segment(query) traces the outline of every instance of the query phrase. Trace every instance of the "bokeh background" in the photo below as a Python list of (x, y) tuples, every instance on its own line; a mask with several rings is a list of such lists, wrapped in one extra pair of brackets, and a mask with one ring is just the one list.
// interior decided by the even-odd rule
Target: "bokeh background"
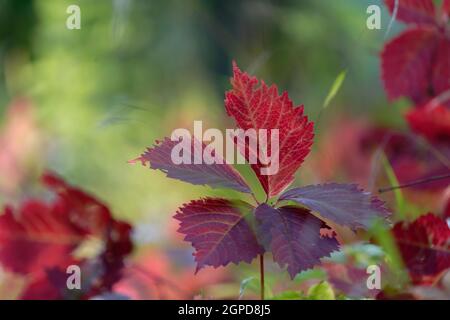
[[(115, 216), (132, 224), (136, 248), (129, 260), (140, 261), (161, 278), (177, 282), (184, 281), (188, 297), (222, 297), (239, 296), (239, 288), (248, 286), (248, 298), (257, 290), (257, 265), (232, 266), (219, 270), (205, 270), (194, 276), (192, 250), (176, 233), (177, 224), (171, 216), (183, 202), (206, 195), (239, 195), (184, 184), (140, 165), (127, 164), (157, 139), (170, 135), (173, 129), (183, 127), (191, 129), (194, 120), (203, 120), (205, 127), (232, 128), (233, 124), (224, 111), (224, 92), (230, 88), (231, 64), (234, 59), (241, 68), (288, 92), (295, 104), (303, 104), (310, 119), (317, 121), (316, 140), (312, 153), (298, 173), (297, 184), (331, 181), (357, 182), (373, 191), (389, 182), (381, 168), (376, 182), (355, 164), (356, 172), (339, 167), (358, 131), (370, 126), (392, 128), (400, 132), (409, 131), (401, 114), (410, 106), (406, 99), (388, 103), (381, 81), (379, 54), (385, 41), (404, 27), (397, 22), (386, 36), (390, 16), (380, 0), (347, 0), (217, 1), (183, 0), (155, 1), (133, 0), (0, 0), (0, 153), (0, 204), (14, 204), (41, 193), (38, 178), (46, 168), (54, 171), (71, 183), (84, 189), (108, 204)], [(156, 281), (147, 279), (149, 286), (139, 291), (140, 297), (151, 298), (177, 297), (170, 283), (159, 289)], [(382, 30), (369, 30), (366, 26), (367, 8), (371, 3), (382, 7)], [(81, 7), (81, 30), (66, 29), (67, 7), (75, 3)], [(333, 82), (342, 71), (347, 71), (347, 76), (336, 97), (325, 110), (322, 106)], [(287, 276), (269, 263), (268, 288), (273, 281), (274, 288), (291, 286)], [(426, 200), (408, 212), (439, 209), (440, 202)], [(395, 204), (394, 195), (386, 194), (383, 199)], [(369, 255), (378, 256), (377, 248), (369, 247)], [(239, 168), (251, 179), (246, 168)], [(136, 288), (122, 291), (130, 294)], [(320, 278), (320, 272), (310, 276)]]

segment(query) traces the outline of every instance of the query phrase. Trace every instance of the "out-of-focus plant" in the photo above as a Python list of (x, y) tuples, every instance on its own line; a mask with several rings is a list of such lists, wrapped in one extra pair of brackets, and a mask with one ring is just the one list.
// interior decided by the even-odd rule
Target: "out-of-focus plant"
[[(42, 182), (53, 194), (53, 200), (30, 199), (23, 202), (18, 209), (8, 205), (0, 216), (0, 262), (6, 272), (6, 276), (11, 273), (25, 281), (18, 287), (18, 297), (25, 299), (62, 299), (89, 298), (110, 291), (112, 287), (121, 277), (121, 271), (124, 265), (124, 260), (130, 253), (133, 246), (130, 238), (131, 226), (127, 223), (114, 219), (108, 207), (82, 190), (71, 186), (53, 173), (45, 173), (42, 178)], [(67, 287), (67, 268), (72, 265), (78, 266), (82, 272), (81, 286), (75, 290)]]

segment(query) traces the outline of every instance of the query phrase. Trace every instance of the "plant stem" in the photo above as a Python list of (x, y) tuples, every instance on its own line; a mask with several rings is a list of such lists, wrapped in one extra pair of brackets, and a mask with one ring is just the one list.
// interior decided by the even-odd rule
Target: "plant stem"
[(264, 300), (265, 298), (264, 278), (264, 254), (261, 254), (260, 257), (260, 294), (261, 300)]
[(379, 193), (383, 193), (399, 189), (407, 188), (413, 186), (415, 186), (432, 182), (436, 181), (450, 178), (450, 174), (445, 174), (447, 175), (436, 176), (411, 182), (403, 185), (395, 186), (384, 188), (378, 189)]
[(260, 204), (255, 195), (252, 191), (250, 194), (251, 196), (258, 206), (260, 205), (258, 204)]

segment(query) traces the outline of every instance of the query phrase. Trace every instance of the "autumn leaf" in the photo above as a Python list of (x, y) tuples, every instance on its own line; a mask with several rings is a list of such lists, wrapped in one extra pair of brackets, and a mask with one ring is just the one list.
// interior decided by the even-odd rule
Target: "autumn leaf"
[(297, 207), (287, 206), (276, 208), (271, 207), (266, 204), (262, 204), (255, 209), (255, 215), (258, 222), (258, 236), (267, 251), (271, 251), (274, 259), (282, 268), (287, 264), (287, 269), (292, 279), (299, 273), (304, 270), (311, 268), (320, 263), (320, 259), (327, 256), (332, 252), (339, 249), (339, 245), (334, 236), (321, 235), (321, 230), (330, 228), (322, 221), (310, 213), (309, 210)]
[(386, 45), (382, 53), (382, 74), (385, 87), (390, 99), (395, 99), (404, 96), (409, 97), (417, 103), (422, 102), (428, 95), (429, 86), (433, 64), (433, 59), (438, 40), (435, 28), (424, 27), (405, 31)]
[[(194, 149), (195, 143), (199, 143), (193, 137), (189, 148), (185, 148), (186, 154), (183, 154), (183, 157), (190, 160), (185, 163), (176, 164), (172, 161), (171, 154), (174, 147), (181, 142), (165, 138), (164, 140), (155, 144), (152, 148), (148, 148), (146, 152), (131, 162), (141, 161), (143, 165), (149, 164), (151, 169), (160, 170), (166, 173), (167, 177), (176, 179), (196, 185), (208, 185), (213, 188), (229, 188), (246, 193), (250, 193), (250, 189), (237, 171), (230, 165), (226, 164), (224, 159), (220, 158), (221, 164), (214, 161), (214, 157), (209, 153), (201, 153), (207, 158), (202, 158), (202, 163), (195, 163)], [(205, 144), (201, 142), (202, 150), (205, 150)]]
[(345, 184), (329, 183), (321, 185), (312, 185), (291, 189), (287, 191), (280, 196), (280, 200), (290, 200), (304, 206), (317, 213), (322, 217), (340, 225), (349, 227), (353, 229), (367, 229), (376, 218), (387, 218), (389, 213), (384, 206), (384, 202), (373, 196), (369, 192), (365, 192), (356, 185), (352, 184)]
[(411, 129), (415, 132), (423, 136), (432, 142), (441, 142), (446, 143), (450, 142), (450, 109), (443, 105), (435, 105), (429, 104), (411, 110), (405, 115)]
[[(437, 48), (436, 59), (432, 73), (432, 82), (434, 90), (434, 95), (438, 96), (449, 90), (450, 90), (450, 36), (442, 37), (440, 40)], [(449, 100), (447, 106), (450, 107), (450, 99), (446, 99)]]
[(186, 236), (184, 240), (190, 242), (196, 250), (194, 254), (197, 265), (197, 271), (207, 265), (215, 267), (224, 266), (231, 262), (237, 264), (242, 261), (249, 263), (259, 254), (263, 253), (263, 250), (258, 243), (251, 226), (252, 206), (242, 201), (232, 201), (224, 199), (214, 198), (205, 198), (207, 199), (196, 200), (182, 206), (177, 212), (174, 218), (180, 221), (180, 227), (178, 231)]
[(13, 212), (13, 208), (7, 207), (4, 212), (0, 217), (0, 262), (7, 270), (24, 275), (29, 275), (31, 283), (39, 282), (47, 277), (45, 273), (48, 268), (56, 267), (65, 268), (69, 265), (75, 263), (75, 259), (71, 257), (71, 253), (82, 240), (84, 237), (82, 230), (72, 225), (67, 223), (66, 217), (60, 215), (45, 204), (37, 201), (29, 201), (23, 205), (17, 213)]
[[(432, 0), (398, 0), (399, 4), (397, 16), (397, 19), (406, 23), (421, 24), (435, 24), (435, 19), (436, 11)], [(384, 0), (391, 14), (393, 13), (395, 6), (395, 0)]]
[[(394, 99), (404, 96), (411, 98), (417, 104), (422, 104), (450, 89), (450, 63), (449, 59), (450, 49), (450, 39), (446, 30), (446, 24), (448, 20), (448, 1), (443, 2), (443, 8), (438, 10), (434, 5), (432, 0), (399, 0), (398, 19), (408, 24), (408, 28), (398, 36), (385, 45), (381, 56), (382, 62), (382, 76), (385, 88), (390, 99)], [(386, 0), (386, 3), (392, 14), (395, 0)]]
[(450, 268), (450, 230), (447, 222), (443, 219), (430, 213), (420, 217), (412, 223), (402, 222), (397, 223), (393, 228), (393, 232), (405, 264), (412, 278), (415, 283), (428, 283), (433, 282), (435, 277), (445, 270)]
[(442, 11), (447, 15), (447, 19), (450, 14), (450, 0), (443, 0), (442, 9)]
[(92, 287), (82, 293), (86, 296), (108, 290), (119, 277), (124, 257), (131, 252), (132, 246), (130, 238), (131, 226), (126, 223), (113, 219), (109, 210), (106, 206), (93, 197), (81, 190), (70, 186), (54, 174), (46, 173), (42, 179), (44, 185), (57, 194), (53, 201), (47, 202), (35, 199), (26, 201), (17, 209), (7, 206), (0, 218), (0, 263), (8, 270), (27, 276), (31, 280), (22, 296), (23, 299), (53, 299), (62, 298), (65, 286), (61, 287), (55, 287), (50, 276), (60, 273), (64, 273), (68, 265), (75, 264), (82, 266), (87, 266), (89, 262), (83, 258), (77, 258), (74, 253), (76, 249), (89, 239), (95, 238), (102, 242), (104, 247), (97, 257), (98, 263), (96, 268), (97, 274), (92, 282)]
[[(244, 72), (243, 73), (234, 62), (233, 67), (232, 89), (226, 93), (225, 104), (227, 113), (235, 119), (238, 127), (245, 130), (252, 129), (265, 129), (269, 131), (275, 129), (279, 129), (279, 168), (278, 173), (271, 175), (262, 175), (260, 171), (264, 166), (262, 161), (251, 165), (266, 193), (270, 197), (277, 195), (283, 191), (294, 179), (294, 175), (308, 154), (313, 141), (313, 125), (303, 113), (303, 106), (295, 107), (285, 91), (279, 96), (278, 89), (275, 85), (269, 87), (262, 81), (258, 87), (258, 80)], [(271, 147), (270, 140), (267, 146), (269, 151)]]

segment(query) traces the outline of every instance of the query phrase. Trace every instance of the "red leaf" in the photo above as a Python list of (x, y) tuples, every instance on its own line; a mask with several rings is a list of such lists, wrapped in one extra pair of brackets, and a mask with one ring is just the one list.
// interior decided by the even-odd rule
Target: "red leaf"
[(41, 271), (47, 268), (57, 266), (65, 266), (68, 260), (68, 256), (71, 252), (83, 239), (85, 235), (84, 231), (77, 226), (69, 223), (69, 216), (60, 215), (58, 211), (42, 203), (35, 201), (31, 201), (24, 204), (15, 215), (11, 208), (6, 208), (5, 212), (0, 217), (0, 261), (5, 267), (14, 272), (25, 274)]
[(73, 264), (86, 265), (86, 261), (78, 261), (73, 256), (73, 251), (88, 238), (95, 237), (103, 241), (105, 248), (98, 257), (101, 265), (89, 289), (82, 292), (87, 296), (101, 290), (108, 290), (117, 278), (123, 263), (123, 258), (131, 251), (130, 228), (128, 224), (113, 219), (108, 208), (93, 197), (78, 189), (70, 186), (57, 176), (50, 174), (45, 174), (42, 181), (58, 194), (52, 202), (47, 203), (37, 200), (26, 201), (15, 213), (9, 206), (5, 209), (4, 214), (0, 216), (0, 263), (12, 271), (26, 275), (30, 278), (30, 283), (22, 298), (33, 298), (50, 299), (61, 298), (66, 286), (56, 288), (47, 273), (51, 270), (56, 270), (65, 274), (67, 266)]
[(450, 221), (450, 188), (447, 188), (447, 189), (444, 193), (442, 201), (442, 217), (448, 221), (449, 223)]
[(425, 106), (413, 109), (407, 113), (406, 118), (412, 130), (417, 133), (423, 136), (432, 142), (450, 142), (450, 109), (443, 105), (434, 106), (432, 105), (425, 105)]
[(402, 222), (397, 223), (393, 228), (393, 232), (400, 249), (402, 256), (412, 278), (415, 283), (422, 283), (433, 282), (433, 278), (437, 276), (443, 271), (450, 268), (450, 230), (446, 220), (429, 213), (409, 224)]
[[(131, 233), (132, 227), (127, 223), (114, 219), (108, 207), (92, 196), (81, 190), (69, 185), (56, 175), (47, 173), (42, 178), (43, 182), (50, 188), (57, 192), (60, 199), (59, 204), (55, 203), (54, 206), (64, 210), (60, 213), (67, 217), (71, 223), (75, 223), (86, 230), (86, 235), (100, 237), (104, 242), (104, 248), (102, 253), (98, 256), (99, 264), (96, 268), (102, 268), (95, 271), (97, 275), (94, 283), (89, 290), (88, 297), (109, 290), (116, 281), (120, 279), (124, 258), (131, 252), (133, 247), (131, 239)], [(97, 276), (101, 270), (101, 277)]]
[[(399, 0), (399, 4), (397, 16), (398, 20), (408, 23), (423, 24), (434, 24), (436, 20), (436, 11), (432, 0)], [(393, 13), (395, 5), (395, 0), (384, 0), (391, 14)]]
[[(231, 166), (225, 163), (225, 160), (221, 159), (222, 164), (214, 163), (211, 155), (206, 152), (201, 164), (195, 164), (194, 147), (195, 143), (200, 143), (192, 137), (190, 147), (191, 151), (185, 157), (190, 160), (190, 164), (181, 163), (176, 165), (171, 158), (171, 153), (174, 147), (181, 142), (173, 141), (166, 137), (163, 141), (157, 144), (152, 148), (148, 148), (146, 152), (137, 159), (132, 161), (141, 161), (143, 165), (150, 163), (150, 168), (160, 170), (165, 173), (169, 177), (190, 183), (196, 185), (208, 185), (213, 188), (230, 188), (241, 192), (250, 193), (250, 189), (237, 171)], [(206, 145), (202, 143), (202, 150), (205, 150)]]
[(207, 198), (205, 199), (192, 201), (179, 209), (174, 217), (180, 221), (180, 225), (179, 232), (186, 235), (184, 240), (190, 242), (196, 250), (194, 254), (197, 265), (197, 271), (207, 265), (215, 267), (224, 266), (231, 262), (237, 264), (242, 261), (250, 263), (258, 254), (263, 253), (263, 250), (258, 243), (249, 223), (252, 213), (252, 206), (242, 201), (230, 201), (225, 199), (213, 198)]
[(374, 298), (381, 291), (373, 288), (369, 290), (367, 283), (368, 275), (366, 266), (363, 268), (347, 258), (346, 256), (345, 262), (339, 262), (327, 261), (322, 264), (323, 269), (326, 269), (328, 282), (331, 283), (334, 289), (340, 291), (348, 297), (360, 299), (363, 298)]
[(447, 18), (450, 14), (450, 0), (443, 0), (442, 9), (443, 13), (447, 15)]
[[(281, 192), (293, 181), (295, 172), (300, 166), (309, 152), (313, 141), (313, 123), (308, 121), (307, 117), (303, 114), (303, 106), (295, 107), (289, 98), (287, 92), (279, 95), (277, 87), (273, 85), (269, 87), (263, 82), (257, 87), (258, 80), (241, 71), (234, 62), (233, 69), (234, 75), (231, 81), (233, 89), (226, 93), (225, 106), (228, 114), (234, 118), (239, 128), (246, 130), (251, 128), (256, 130), (263, 129), (279, 129), (279, 172), (273, 175), (261, 175), (260, 170), (263, 166), (260, 161), (256, 164), (252, 164), (252, 168), (255, 172), (264, 189), (269, 197), (275, 196)], [(268, 150), (272, 147), (269, 141)]]
[[(433, 69), (433, 76), (432, 80), (434, 92), (433, 91), (434, 95), (438, 96), (446, 91), (450, 90), (450, 38), (447, 36), (443, 36), (440, 40), (437, 48), (436, 57)], [(450, 101), (448, 104), (450, 108)]]
[(355, 229), (360, 228), (367, 229), (371, 224), (375, 218), (387, 218), (390, 214), (384, 206), (384, 202), (361, 189), (357, 185), (351, 184), (345, 184), (329, 183), (321, 185), (312, 185), (290, 189), (280, 196), (280, 200), (289, 200), (294, 201), (316, 212), (324, 218), (341, 225)]
[(283, 268), (286, 264), (289, 273), (292, 279), (299, 273), (304, 270), (311, 268), (320, 263), (320, 259), (329, 255), (334, 251), (339, 249), (338, 241), (334, 237), (322, 236), (320, 232), (322, 228), (329, 228), (325, 223), (311, 214), (309, 210), (297, 207), (290, 206), (275, 208), (269, 206), (265, 204), (261, 204), (254, 212), (258, 222), (258, 236), (266, 249), (272, 252), (274, 260)]
[(389, 42), (384, 48), (382, 55), (382, 75), (385, 88), (391, 100), (403, 96), (409, 97), (417, 103), (421, 103), (428, 98), (429, 94), (432, 73), (433, 59), (439, 37), (436, 29), (423, 27), (407, 30)]

